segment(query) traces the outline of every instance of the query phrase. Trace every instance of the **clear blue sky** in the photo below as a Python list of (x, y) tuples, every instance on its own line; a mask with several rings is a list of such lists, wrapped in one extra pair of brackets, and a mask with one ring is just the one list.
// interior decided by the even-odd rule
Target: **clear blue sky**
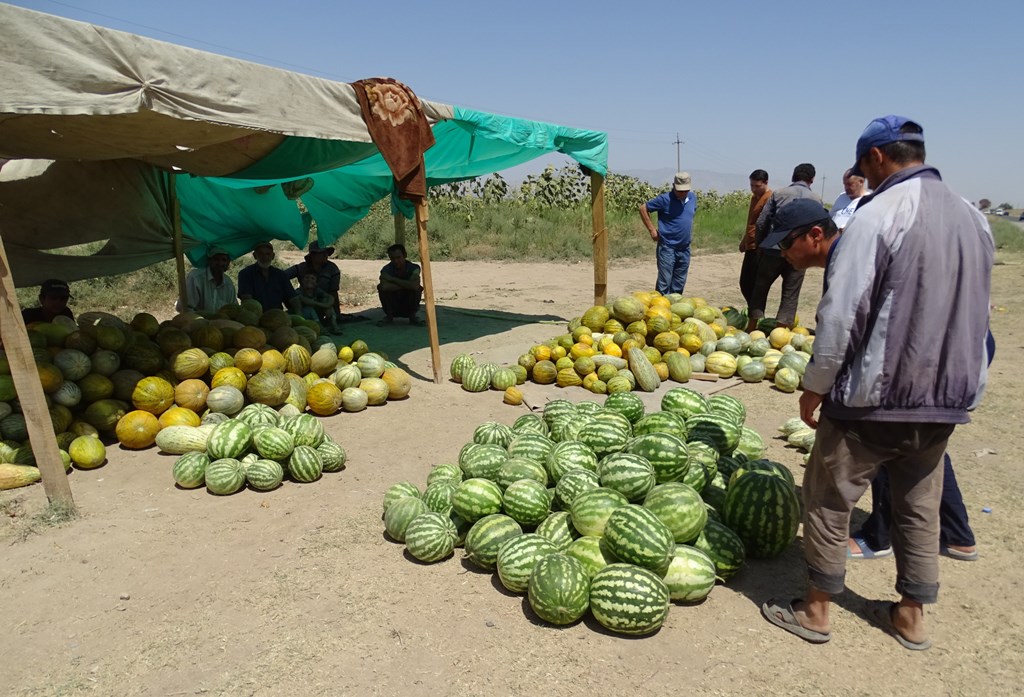
[(911, 116), (924, 125), (929, 159), (963, 197), (1024, 206), (1021, 55), (1024, 42), (1024, 4), (1021, 0), (841, 2), (644, 2), (522, 0), (514, 3), (394, 0), (387, 2), (180, 0), (15, 0), (18, 5), (214, 52), (342, 81), (385, 75), (400, 79), (425, 98), (493, 112), (608, 132), (611, 170), (675, 168), (677, 131), (682, 138), (682, 168), (742, 174), (765, 167), (776, 185), (787, 182), (795, 164), (806, 161), (816, 164), (828, 200), (840, 191), (840, 174), (852, 163), (856, 137), (872, 118), (891, 112)]

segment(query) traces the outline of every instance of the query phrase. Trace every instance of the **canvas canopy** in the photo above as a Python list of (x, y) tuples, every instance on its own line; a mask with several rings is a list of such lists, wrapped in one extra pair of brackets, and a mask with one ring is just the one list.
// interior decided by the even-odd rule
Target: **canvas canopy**
[[(193, 263), (203, 264), (210, 245), (225, 246), (237, 256), (246, 253), (261, 239), (284, 239), (302, 248), (307, 242), (308, 224), (280, 186), (265, 187), (311, 176), (315, 186), (301, 198), (318, 224), (321, 241), (332, 242), (366, 214), (372, 204), (392, 193), (393, 179), (364, 124), (353, 86), (285, 71), (1, 4), (0, 23), (5, 29), (5, 48), (0, 57), (0, 158), (11, 159), (0, 170), (0, 226), (16, 286), (35, 285), (55, 275), (70, 281), (130, 271), (174, 256), (171, 177), (180, 203), (183, 247)], [(513, 166), (548, 153), (561, 152), (602, 175), (607, 169), (607, 137), (603, 133), (502, 116), (421, 100), (437, 143), (425, 154), (428, 184), (465, 180)], [(86, 242), (103, 243), (100, 251), (89, 257), (69, 256), (61, 251)]]

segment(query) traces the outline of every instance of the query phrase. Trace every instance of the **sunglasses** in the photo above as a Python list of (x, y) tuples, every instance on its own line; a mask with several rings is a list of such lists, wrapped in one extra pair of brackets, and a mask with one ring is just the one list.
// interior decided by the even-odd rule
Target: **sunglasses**
[(820, 226), (823, 221), (819, 221), (794, 231), (791, 233), (778, 243), (778, 247), (780, 251), (786, 251), (790, 249), (797, 239), (808, 234), (815, 226)]

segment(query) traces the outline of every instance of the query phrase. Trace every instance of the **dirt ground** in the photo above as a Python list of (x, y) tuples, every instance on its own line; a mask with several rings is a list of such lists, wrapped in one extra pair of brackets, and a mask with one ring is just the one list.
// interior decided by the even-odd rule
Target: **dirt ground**
[[(673, 606), (665, 626), (655, 635), (633, 640), (604, 632), (591, 620), (560, 630), (538, 623), (522, 597), (505, 593), (492, 575), (477, 573), (457, 556), (434, 566), (414, 563), (382, 533), (381, 498), (388, 485), (404, 479), (422, 485), (432, 464), (452, 461), (484, 419), (511, 423), (524, 409), (503, 405), (500, 393), (468, 394), (452, 383), (432, 384), (426, 329), (399, 325), (380, 329), (371, 321), (346, 324), (347, 339), (363, 338), (419, 377), (409, 400), (323, 420), (327, 430), (348, 448), (349, 467), (312, 485), (287, 484), (265, 495), (247, 491), (224, 498), (174, 488), (170, 456), (110, 448), (107, 466), (69, 475), (81, 518), (56, 526), (38, 518), (46, 503), (42, 485), (0, 494), (0, 544), (5, 552), (0, 578), (1, 693), (15, 695), (471, 695), (678, 694), (895, 695), (1019, 695), (1024, 641), (1019, 564), (1022, 550), (1020, 481), (1021, 413), (1021, 331), (1013, 319), (1024, 312), (1022, 258), (1009, 258), (994, 270), (993, 327), (999, 345), (987, 397), (970, 425), (956, 429), (950, 447), (982, 556), (972, 564), (941, 558), (941, 601), (927, 613), (935, 648), (913, 655), (865, 619), (867, 600), (895, 597), (893, 559), (849, 563), (846, 592), (835, 600), (832, 643), (815, 647), (770, 626), (757, 610), (768, 597), (800, 595), (805, 577), (799, 542), (775, 561), (754, 562), (698, 606)], [(505, 361), (561, 330), (548, 322), (577, 315), (593, 300), (590, 264), (436, 263), (433, 270), (444, 369), (458, 352), (471, 351), (488, 360)], [(739, 255), (695, 255), (687, 291), (723, 304), (738, 302)], [(768, 438), (797, 408), (797, 399), (761, 384), (730, 388), (748, 407), (748, 422)], [(609, 293), (652, 287), (655, 271), (653, 259), (612, 264)], [(340, 261), (344, 273), (371, 287), (382, 262)], [(811, 324), (822, 274), (812, 270), (806, 282), (800, 316)], [(772, 438), (768, 455), (802, 474), (800, 454)], [(378, 318), (375, 297), (353, 310)]]

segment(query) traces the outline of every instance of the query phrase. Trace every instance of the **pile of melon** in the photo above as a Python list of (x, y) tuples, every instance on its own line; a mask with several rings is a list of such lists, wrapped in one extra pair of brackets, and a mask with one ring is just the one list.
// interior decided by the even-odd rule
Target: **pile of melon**
[(518, 405), (523, 397), (517, 387), (527, 381), (564, 387), (581, 387), (597, 394), (656, 390), (665, 380), (685, 384), (693, 373), (711, 372), (725, 379), (737, 376), (748, 382), (767, 380), (786, 393), (797, 389), (813, 350), (813, 338), (808, 329), (798, 326), (791, 330), (775, 326), (772, 319), (761, 320), (756, 331), (746, 333), (747, 315), (730, 307), (718, 309), (699, 297), (663, 296), (655, 291), (639, 291), (617, 298), (605, 306), (594, 306), (568, 323), (567, 332), (541, 344), (534, 345), (511, 366), (477, 362), (468, 354), (459, 354), (451, 364), (450, 376), (470, 393), (491, 390), (505, 391), (505, 402)]
[(389, 539), (404, 543), (408, 556), (424, 563), (441, 562), (463, 546), (467, 563), (484, 571), (497, 572), (498, 580), (509, 592), (525, 594), (536, 615), (550, 624), (571, 624), (589, 611), (609, 631), (644, 635), (658, 629), (667, 617), (671, 601), (694, 603), (706, 598), (718, 580), (726, 580), (741, 569), (746, 558), (775, 557), (793, 544), (801, 512), (792, 475), (783, 465), (763, 459), (764, 440), (745, 423), (746, 409), (739, 400), (723, 394), (709, 398), (682, 386), (666, 391), (659, 411), (647, 414), (639, 396), (629, 393), (609, 394), (604, 404), (551, 400), (541, 414), (525, 414), (510, 426), (490, 421), (478, 426), (454, 463), (438, 464), (429, 471), (424, 489), (409, 481), (394, 484), (384, 495), (384, 526)]

